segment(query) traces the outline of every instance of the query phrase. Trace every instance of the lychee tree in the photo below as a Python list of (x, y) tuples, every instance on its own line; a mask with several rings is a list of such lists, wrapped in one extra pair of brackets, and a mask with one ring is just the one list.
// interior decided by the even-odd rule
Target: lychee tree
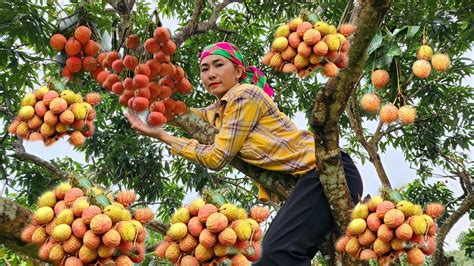
[[(474, 34), (469, 26), (472, 7), (460, 1), (425, 3), (399, 3), (388, 1), (373, 1), (306, 3), (275, 3), (268, 1), (160, 1), (150, 4), (143, 1), (109, 1), (46, 5), (17, 1), (0, 4), (2, 34), (5, 38), (0, 39), (0, 78), (1, 118), (4, 124), (0, 178), (5, 182), (3, 194), (31, 208), (39, 195), (72, 172), (94, 175), (94, 181), (108, 188), (115, 184), (135, 189), (144, 204), (160, 203), (158, 211), (165, 222), (173, 209), (179, 207), (186, 193), (191, 190), (201, 192), (205, 187), (225, 189), (225, 196), (246, 206), (256, 201), (256, 188), (249, 180), (254, 179), (268, 189), (276, 200), (285, 200), (297, 180), (292, 177), (258, 169), (235, 158), (227, 168), (214, 173), (201, 166), (179, 158), (169, 157), (164, 146), (148, 138), (139, 136), (131, 129), (123, 114), (125, 110), (118, 103), (118, 98), (102, 89), (88, 75), (69, 82), (67, 86), (77, 92), (102, 91), (103, 102), (97, 107), (96, 132), (79, 150), (85, 154), (87, 165), (81, 165), (70, 159), (47, 161), (25, 151), (23, 141), (8, 135), (7, 128), (19, 107), (22, 96), (47, 80), (60, 80), (60, 68), (66, 61), (49, 48), (49, 37), (58, 32), (70, 34), (77, 25), (88, 25), (104, 50), (119, 50), (128, 34), (135, 33), (145, 40), (160, 23), (160, 18), (167, 16), (177, 19), (179, 26), (172, 36), (178, 48), (173, 61), (181, 64), (195, 88), (192, 94), (181, 98), (189, 106), (204, 106), (215, 101), (200, 85), (196, 56), (206, 44), (224, 40), (235, 43), (252, 65), (262, 66), (259, 59), (267, 51), (275, 30), (280, 24), (301, 14), (312, 21), (323, 20), (336, 24), (350, 21), (359, 28), (352, 39), (348, 67), (336, 77), (328, 80), (312, 75), (304, 79), (265, 68), (271, 86), (277, 91), (274, 100), (282, 111), (291, 116), (300, 111), (306, 113), (315, 136), (316, 153), (323, 183), (341, 233), (348, 223), (351, 206), (339, 157), (339, 136), (349, 143), (344, 149), (357, 156), (364, 162), (370, 161), (374, 166), (384, 188), (391, 189), (390, 179), (396, 178), (385, 170), (380, 158), (388, 146), (401, 149), (407, 161), (423, 181), (434, 177), (433, 166), (438, 167), (452, 174), (442, 177), (458, 179), (464, 192), (449, 202), (446, 222), (440, 228), (435, 263), (443, 265), (442, 242), (454, 223), (466, 212), (472, 212), (472, 165), (469, 152), (472, 146), (472, 85), (462, 85), (461, 80), (473, 72), (472, 61), (461, 56), (472, 47)], [(380, 122), (375, 130), (367, 127), (369, 121), (377, 121), (379, 116), (366, 113), (359, 107), (359, 100), (365, 93), (374, 91), (371, 82), (372, 71), (385, 68), (390, 76), (389, 85), (376, 91), (384, 102), (393, 102), (398, 106), (408, 103), (416, 106), (417, 116), (414, 124), (406, 126), (396, 123), (387, 125)], [(412, 75), (412, 65), (416, 58), (416, 50), (426, 41), (434, 50), (448, 53), (451, 59), (450, 69), (444, 73), (433, 72), (425, 80)], [(176, 119), (169, 130), (178, 135), (191, 136), (203, 143), (211, 143), (216, 130), (195, 116), (189, 114)], [(3, 228), (0, 235), (5, 245), (12, 248), (24, 245), (19, 240), (19, 228)], [(15, 223), (30, 217), (17, 203), (5, 200), (1, 206), (16, 206), (25, 213)], [(434, 200), (447, 203), (444, 194)]]

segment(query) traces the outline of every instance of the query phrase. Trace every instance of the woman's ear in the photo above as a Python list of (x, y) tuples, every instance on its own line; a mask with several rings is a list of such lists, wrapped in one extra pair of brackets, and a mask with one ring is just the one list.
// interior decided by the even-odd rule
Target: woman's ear
[(244, 66), (240, 65), (239, 65), (235, 67), (236, 71), (236, 76), (239, 81), (243, 75), (244, 71)]

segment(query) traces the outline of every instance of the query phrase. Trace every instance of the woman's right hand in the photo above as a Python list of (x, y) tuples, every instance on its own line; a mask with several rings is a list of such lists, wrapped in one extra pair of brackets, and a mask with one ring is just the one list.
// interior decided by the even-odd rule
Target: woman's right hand
[(152, 137), (159, 139), (161, 139), (161, 134), (166, 133), (165, 130), (161, 127), (152, 127), (142, 121), (140, 117), (134, 111), (129, 109), (127, 113), (125, 114), (127, 118), (130, 123), (132, 128), (137, 130), (139, 134)]

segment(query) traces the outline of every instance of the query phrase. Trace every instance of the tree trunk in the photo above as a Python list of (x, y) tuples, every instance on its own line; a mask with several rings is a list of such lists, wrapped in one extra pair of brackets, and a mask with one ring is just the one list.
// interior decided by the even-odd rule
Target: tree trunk
[(39, 248), (34, 244), (30, 243), (26, 243), (21, 240), (21, 235), (22, 229), (28, 225), (31, 221), (32, 215), (31, 211), (30, 211), (19, 204), (9, 199), (4, 198), (0, 198), (0, 243), (14, 251), (26, 255), (31, 258), (38, 259), (37, 253)]

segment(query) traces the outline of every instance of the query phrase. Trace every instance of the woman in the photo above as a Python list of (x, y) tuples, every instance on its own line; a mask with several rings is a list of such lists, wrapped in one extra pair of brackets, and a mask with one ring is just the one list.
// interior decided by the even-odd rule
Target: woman
[[(238, 48), (230, 43), (221, 42), (205, 47), (200, 58), (200, 76), (206, 90), (219, 99), (215, 103), (205, 108), (194, 108), (190, 110), (220, 130), (212, 145), (199, 144), (196, 140), (174, 137), (161, 128), (152, 128), (143, 123), (136, 114), (130, 113), (127, 116), (133, 128), (137, 129), (141, 134), (156, 138), (170, 146), (173, 154), (179, 155), (215, 170), (221, 169), (235, 156), (250, 164), (272, 171), (282, 171), (300, 177), (293, 191), (277, 214), (265, 235), (262, 247), (262, 258), (254, 265), (281, 265), (285, 266), (302, 265), (309, 265), (317, 250), (318, 243), (331, 229), (333, 222), (328, 203), (323, 191), (316, 168), (313, 136), (311, 132), (298, 129), (286, 115), (279, 111), (277, 106), (270, 97), (273, 93), (261, 71), (254, 67), (245, 67), (243, 57)], [(353, 162), (347, 154), (341, 153), (347, 180), (351, 193), (352, 199), (355, 203), (362, 195), (362, 182), (358, 171)]]

